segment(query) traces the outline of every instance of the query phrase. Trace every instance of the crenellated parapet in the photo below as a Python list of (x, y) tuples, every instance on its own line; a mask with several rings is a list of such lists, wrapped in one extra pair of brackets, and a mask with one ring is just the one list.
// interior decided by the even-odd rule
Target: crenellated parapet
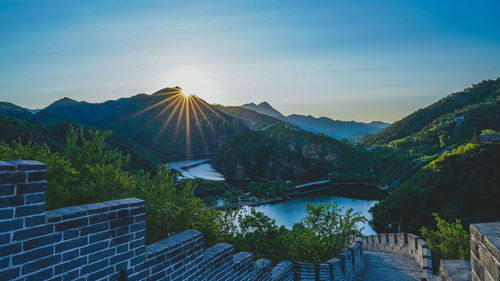
[(146, 226), (145, 217), (145, 201), (134, 198), (124, 199), (64, 208), (45, 212), (45, 194), (47, 183), (46, 165), (38, 161), (19, 161), (0, 161), (0, 280), (180, 280), (244, 280), (281, 281), (304, 280), (353, 280), (363, 269), (363, 242), (360, 238), (350, 247), (336, 258), (321, 264), (295, 263), (283, 261), (274, 266), (268, 258), (255, 260), (252, 253), (244, 252), (235, 253), (232, 244), (220, 243), (205, 249), (202, 234), (195, 230), (188, 230), (149, 245), (145, 243)]
[(428, 243), (420, 237), (410, 233), (382, 233), (380, 234), (367, 236), (363, 240), (363, 248), (368, 251), (392, 253), (406, 256), (412, 258), (418, 264), (422, 271), (422, 280), (429, 280), (432, 275), (432, 258), (430, 249)]

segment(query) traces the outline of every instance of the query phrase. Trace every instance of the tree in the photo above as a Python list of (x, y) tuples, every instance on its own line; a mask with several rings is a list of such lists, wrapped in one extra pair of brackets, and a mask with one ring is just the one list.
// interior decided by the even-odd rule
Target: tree
[(436, 223), (436, 230), (431, 230), (422, 226), (421, 231), (422, 235), (428, 243), (433, 257), (433, 268), (439, 268), (439, 261), (442, 259), (470, 259), (469, 235), (462, 225), (460, 220), (456, 219), (454, 223), (450, 223), (443, 219), (441, 219), (437, 213), (433, 213)]

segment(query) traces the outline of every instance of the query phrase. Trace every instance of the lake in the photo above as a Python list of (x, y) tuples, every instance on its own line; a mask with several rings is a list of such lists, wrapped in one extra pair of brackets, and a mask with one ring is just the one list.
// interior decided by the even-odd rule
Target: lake
[[(288, 228), (292, 227), (294, 223), (298, 222), (307, 215), (305, 208), (305, 202), (316, 204), (321, 203), (330, 203), (333, 199), (337, 201), (339, 207), (346, 209), (353, 208), (354, 212), (359, 212), (369, 220), (373, 219), (368, 211), (378, 200), (351, 199), (351, 198), (322, 193), (296, 197), (286, 201), (272, 204), (267, 204), (254, 207), (257, 211), (262, 212), (276, 221), (277, 225), (284, 225)], [(190, 179), (199, 178), (209, 180), (223, 181), (224, 177), (211, 166), (208, 159), (201, 159), (197, 160), (191, 160), (179, 161), (168, 163), (168, 166), (180, 173), (178, 179)], [(367, 235), (376, 234), (376, 233), (369, 224), (362, 224), (359, 226), (364, 227), (363, 234)], [(368, 194), (370, 190), (375, 192), (374, 187), (370, 189), (352, 186), (348, 190), (356, 190), (361, 193)], [(246, 207), (243, 211), (248, 213), (250, 208)]]
[[(378, 202), (375, 200), (366, 200), (354, 199), (323, 194), (319, 194), (315, 195), (311, 195), (295, 197), (289, 200), (282, 202), (271, 204), (262, 205), (254, 207), (256, 211), (262, 212), (266, 215), (275, 220), (277, 225), (285, 225), (286, 227), (291, 229), (294, 223), (298, 222), (308, 215), (305, 209), (306, 201), (313, 204), (324, 203), (328, 203), (333, 200), (337, 201), (339, 207), (343, 207), (344, 209), (353, 208), (354, 212), (359, 212), (369, 220), (373, 219), (368, 210)], [(377, 234), (369, 224), (359, 224), (360, 227), (364, 227), (363, 234), (368, 235)], [(249, 212), (250, 207), (246, 207), (245, 212)]]

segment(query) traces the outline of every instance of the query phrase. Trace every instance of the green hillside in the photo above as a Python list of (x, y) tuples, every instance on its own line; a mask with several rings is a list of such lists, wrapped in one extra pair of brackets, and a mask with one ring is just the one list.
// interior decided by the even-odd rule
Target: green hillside
[[(500, 79), (484, 81), (460, 92), (452, 94), (427, 107), (420, 109), (376, 134), (365, 138), (362, 143), (366, 145), (388, 145), (412, 149), (427, 155), (435, 153), (442, 147), (453, 144), (467, 142), (474, 135), (474, 128), (478, 133), (483, 129), (500, 129), (500, 85)], [(463, 117), (463, 122), (457, 126), (457, 117)]]
[(17, 118), (24, 120), (29, 120), (32, 116), (33, 115), (30, 111), (26, 109), (13, 104), (9, 102), (0, 102), (0, 116), (5, 116)]
[(217, 105), (217, 108), (241, 120), (250, 128), (255, 130), (262, 129), (270, 125), (282, 122), (284, 122), (274, 117), (256, 112), (256, 111), (238, 106), (227, 106)]
[(500, 205), (497, 201), (500, 197), (500, 144), (489, 145), (467, 144), (458, 147), (446, 153), (422, 168), (397, 188), (385, 199), (379, 202), (373, 209), (373, 217), (377, 230), (386, 232), (387, 222), (398, 222), (401, 214), (403, 225), (402, 229), (409, 232), (418, 233), (421, 226), (429, 226), (435, 224), (431, 213), (436, 212), (443, 218), (450, 220), (458, 218), (466, 225), (477, 222), (498, 221), (500, 217)]
[(372, 154), (363, 148), (339, 141), (327, 136), (304, 131), (289, 124), (280, 123), (259, 131), (254, 131), (246, 129), (238, 131), (227, 141), (222, 145), (213, 159), (214, 165), (224, 173), (225, 177), (232, 179), (315, 179), (327, 177), (329, 172), (363, 173), (368, 173), (373, 164), (368, 160), (373, 158)]
[[(73, 122), (64, 122), (59, 119), (55, 118), (50, 119), (49, 116), (42, 116), (47, 122), (42, 122), (39, 117), (35, 118), (39, 113), (32, 116), (32, 120), (28, 121), (4, 116), (0, 116), (0, 142), (4, 142), (8, 144), (18, 140), (24, 143), (30, 142), (34, 144), (47, 145), (53, 151), (62, 151), (66, 142), (66, 135), (70, 127), (84, 127), (86, 126)], [(122, 152), (130, 155), (132, 161), (130, 161), (130, 168), (135, 169), (143, 169), (147, 170), (155, 168), (160, 159), (154, 153), (138, 144), (129, 138), (115, 134), (111, 134), (106, 140), (106, 149), (117, 149)]]
[(381, 201), (372, 209), (374, 222), (378, 231), (392, 231), (396, 229), (387, 229), (389, 222), (399, 221), (400, 215), (402, 219), (402, 230), (417, 233), (421, 227), (434, 224), (432, 213), (437, 212), (442, 218), (451, 219), (459, 218), (466, 225), (471, 223), (496, 220), (500, 219), (500, 209), (497, 201), (500, 196), (499, 174), (500, 168), (500, 144), (479, 144), (478, 137), (483, 130), (500, 131), (500, 79), (482, 82), (460, 92), (451, 95), (406, 117), (379, 133), (363, 140), (365, 145), (377, 145), (379, 149), (393, 149), (405, 152), (415, 165), (403, 173), (393, 173), (392, 195)]
[(214, 153), (219, 145), (237, 130), (245, 126), (241, 121), (198, 98), (193, 96), (188, 98), (183, 96), (180, 88), (166, 88), (151, 95), (141, 94), (128, 98), (123, 98), (102, 103), (94, 104), (83, 102), (77, 102), (67, 98), (57, 101), (39, 113), (70, 119), (82, 124), (101, 130), (112, 130), (114, 135), (121, 136), (132, 140), (139, 145), (146, 148), (165, 162), (192, 157), (202, 157)]

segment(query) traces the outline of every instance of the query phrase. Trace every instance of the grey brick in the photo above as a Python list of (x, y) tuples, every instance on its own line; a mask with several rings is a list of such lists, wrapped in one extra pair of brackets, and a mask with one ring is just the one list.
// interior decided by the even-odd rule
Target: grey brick
[(84, 217), (85, 218), (80, 218), (61, 222), (56, 224), (55, 227), (56, 231), (62, 231), (74, 228), (81, 227), (88, 225), (88, 218)]
[(42, 225), (44, 226), (40, 226), (31, 228), (24, 230), (20, 230), (14, 233), (13, 238), (14, 241), (25, 240), (44, 235), (48, 234), (53, 232), (53, 226), (51, 225)]
[(30, 182), (34, 181), (38, 181), (47, 180), (47, 175), (46, 171), (37, 171), (33, 172), (29, 172), (28, 175), (28, 181)]
[(0, 280), (11, 280), (17, 278), (20, 274), (20, 268), (11, 268), (13, 269), (8, 269), (0, 271)]
[(44, 163), (32, 160), (11, 160), (10, 163), (16, 165), (18, 170), (44, 170), (48, 167)]
[(109, 223), (107, 222), (103, 222), (98, 224), (87, 226), (88, 227), (83, 227), (80, 232), (80, 236), (81, 234), (82, 236), (91, 234), (107, 230), (109, 229)]
[(56, 233), (54, 234), (53, 234), (36, 238), (26, 241), (23, 244), (23, 250), (25, 251), (40, 247), (47, 245), (53, 244), (62, 240), (62, 233)]
[(87, 262), (87, 257), (82, 257), (54, 266), (54, 271), (55, 275), (70, 271), (79, 267), (84, 266)]
[(145, 222), (139, 222), (141, 223), (137, 223), (130, 225), (130, 232), (134, 232), (138, 231), (145, 230), (146, 226)]
[(133, 219), (130, 217), (124, 217), (126, 218), (121, 218), (116, 220), (110, 221), (110, 227), (113, 228), (117, 228), (123, 226), (128, 225), (133, 223)]
[(46, 223), (46, 218), (45, 213), (42, 214), (24, 218), (26, 228), (27, 227), (31, 227)]
[(108, 267), (106, 268), (89, 275), (87, 278), (87, 280), (97, 280), (106, 276), (110, 275), (114, 273), (114, 268), (112, 267)]
[(33, 250), (28, 252), (24, 252), (15, 256), (12, 257), (12, 261), (13, 265), (17, 265), (24, 264), (28, 262), (33, 261), (40, 258), (48, 256), (53, 254), (53, 248), (55, 248), (51, 245), (46, 247)]
[(93, 254), (89, 255), (89, 263), (92, 263), (114, 255), (115, 253), (115, 249), (113, 248), (109, 249), (107, 249)]
[(19, 196), (15, 195), (17, 196), (1, 197), (0, 200), (0, 208), (4, 208), (11, 207), (21, 206), (25, 205), (25, 197), (23, 196)]
[(116, 248), (117, 254), (122, 253), (129, 250), (128, 244), (123, 244), (117, 247)]
[(0, 171), (15, 171), (17, 167), (16, 166), (16, 165), (6, 161), (0, 161)]
[(45, 203), (46, 201), (46, 197), (45, 193), (37, 193), (33, 194), (30, 194), (26, 195), (26, 204), (32, 204), (41, 203)]
[(29, 263), (24, 264), (22, 267), (22, 274), (27, 274), (50, 266), (60, 262), (61, 260), (61, 255), (53, 255), (55, 256), (51, 256), (40, 259), (37, 260)]
[(62, 216), (62, 220), (68, 220), (74, 218), (85, 216), (87, 215), (87, 210), (84, 208), (80, 206), (69, 206), (71, 207), (67, 207), (56, 210), (57, 214), (58, 213)]
[(87, 245), (87, 237), (80, 237), (82, 238), (78, 238), (71, 240), (67, 240), (69, 241), (62, 242), (56, 245), (55, 248), (56, 253), (63, 252), (68, 250), (73, 249)]
[(116, 246), (121, 244), (126, 243), (132, 240), (133, 236), (133, 234), (129, 234), (124, 236), (113, 238), (110, 243), (110, 246)]
[(79, 236), (79, 229), (72, 229), (63, 232), (63, 239), (66, 240), (75, 238)]
[(106, 231), (102, 232), (90, 235), (89, 238), (89, 243), (94, 243), (98, 241), (100, 241), (111, 238), (111, 231)]
[(129, 251), (122, 254), (116, 255), (110, 258), (110, 264), (114, 264), (120, 262), (130, 259), (134, 256), (134, 252), (133, 251)]
[(52, 268), (48, 268), (48, 269), (43, 270), (28, 276), (25, 279), (25, 281), (34, 281), (47, 280), (53, 276), (53, 270)]
[(38, 205), (34, 205), (20, 206), (15, 208), (15, 217), (22, 217), (31, 216), (33, 215), (45, 213), (45, 204), (36, 204)]
[(134, 239), (138, 239), (144, 237), (145, 237), (145, 231), (139, 231), (135, 233), (134, 238)]
[(82, 267), (80, 272), (81, 272), (82, 275), (91, 273), (103, 268), (109, 265), (109, 260), (107, 259), (105, 259)]
[(129, 230), (129, 226), (127, 225), (125, 226), (123, 226), (115, 229), (116, 236), (121, 236), (130, 232)]
[(79, 254), (80, 248), (79, 250), (78, 248), (71, 251), (65, 252), (63, 255), (63, 261), (67, 261), (78, 257), (81, 255)]
[(80, 254), (82, 255), (86, 255), (97, 252), (99, 251), (107, 248), (109, 243), (108, 241), (103, 241), (93, 244), (89, 245), (80, 249)]
[(94, 224), (106, 221), (110, 221), (111, 220), (116, 219), (116, 213), (106, 213), (104, 214), (98, 214), (90, 216), (89, 219), (90, 224)]
[(21, 243), (14, 243), (16, 244), (11, 244), (3, 246), (0, 246), (0, 256), (2, 257), (14, 254), (21, 252)]
[(71, 271), (64, 274), (63, 277), (63, 281), (72, 281), (79, 277), (79, 269), (78, 269)]
[(14, 195), (15, 187), (15, 185), (9, 184), (0, 184), (0, 196)]
[(17, 184), (17, 194), (19, 195), (23, 194), (36, 193), (45, 192), (46, 190), (46, 182), (40, 182), (36, 183), (27, 183)]
[(5, 184), (11, 184), (22, 183), (26, 182), (26, 176), (24, 172), (8, 172), (6, 173), (0, 173), (0, 183)]
[(13, 218), (14, 210), (15, 209), (4, 209), (0, 210), (0, 220), (8, 219), (12, 219)]
[(4, 234), (0, 234), (0, 244), (7, 244), (11, 242), (10, 239), (10, 233), (6, 233)]
[(0, 258), (0, 270), (1, 270), (10, 266), (10, 257), (8, 256), (6, 257)]

